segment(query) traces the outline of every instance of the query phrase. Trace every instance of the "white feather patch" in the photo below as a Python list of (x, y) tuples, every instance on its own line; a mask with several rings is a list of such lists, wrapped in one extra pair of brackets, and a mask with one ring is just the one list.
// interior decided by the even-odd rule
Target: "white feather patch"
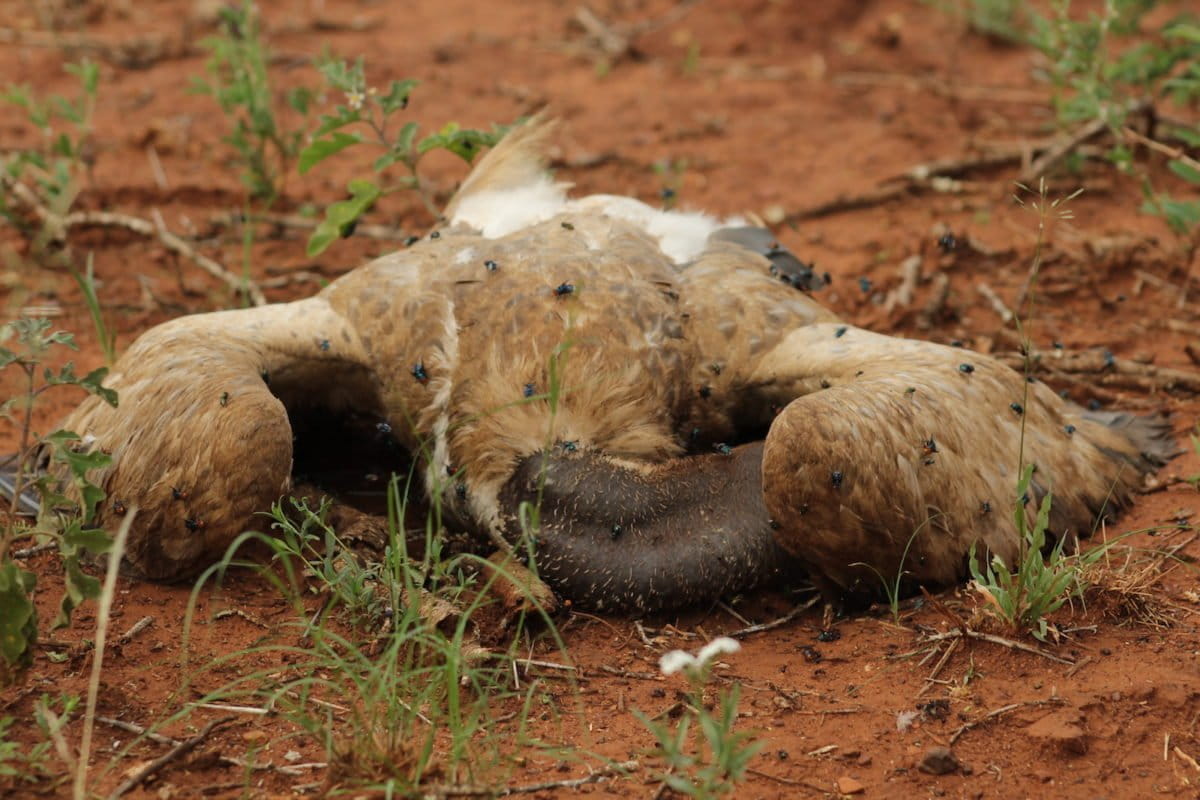
[(544, 180), (517, 188), (475, 192), (462, 198), (452, 219), (452, 223), (464, 223), (477, 230), (486, 238), (499, 238), (547, 220), (561, 213), (603, 215), (634, 224), (658, 242), (662, 252), (676, 263), (681, 264), (696, 258), (704, 249), (710, 234), (722, 227), (746, 224), (741, 218), (734, 217), (722, 221), (705, 213), (658, 210), (636, 199), (611, 195), (594, 195), (575, 200), (566, 200), (565, 185)]
[(462, 197), (452, 219), (452, 223), (464, 223), (477, 230), (486, 238), (499, 238), (549, 219), (562, 211), (566, 201), (565, 187), (546, 179), (516, 188), (478, 191)]

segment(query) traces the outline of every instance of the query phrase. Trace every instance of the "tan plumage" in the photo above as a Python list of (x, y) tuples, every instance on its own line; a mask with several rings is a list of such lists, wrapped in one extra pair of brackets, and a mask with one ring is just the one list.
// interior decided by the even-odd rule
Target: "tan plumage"
[[(309, 408), (370, 415), (387, 422), (402, 446), (422, 460), (426, 489), (475, 532), (516, 540), (518, 504), (540, 498), (544, 509), (535, 544), (541, 576), (580, 604), (612, 608), (649, 608), (688, 602), (752, 584), (788, 567), (782, 544), (833, 591), (858, 589), (863, 575), (856, 560), (894, 574), (909, 536), (920, 529), (905, 567), (915, 580), (939, 584), (959, 579), (967, 547), (976, 540), (1007, 558), (1016, 542), (1008, 512), (1016, 482), (1020, 420), (1039, 488), (1055, 491), (1055, 529), (1085, 532), (1109, 497), (1118, 504), (1146, 464), (1127, 435), (1089, 419), (1045, 388), (978, 354), (876, 335), (838, 324), (836, 316), (772, 273), (798, 266), (755, 244), (758, 234), (708, 237), (722, 226), (711, 218), (660, 213), (627, 198), (596, 197), (573, 201), (539, 169), (548, 123), (538, 120), (514, 131), (482, 161), (448, 209), (452, 223), (416, 244), (348, 273), (314, 298), (290, 304), (182, 318), (146, 333), (119, 362), (109, 382), (122, 396), (116, 411), (90, 398), (65, 423), (114, 454), (113, 465), (101, 479), (110, 497), (143, 509), (131, 534), (129, 566), (150, 578), (170, 579), (195, 573), (254, 522), (253, 515), (290, 490), (292, 443), (288, 417)], [(116, 511), (107, 506), (100, 522), (114, 526)], [(922, 453), (931, 437), (938, 452)]]

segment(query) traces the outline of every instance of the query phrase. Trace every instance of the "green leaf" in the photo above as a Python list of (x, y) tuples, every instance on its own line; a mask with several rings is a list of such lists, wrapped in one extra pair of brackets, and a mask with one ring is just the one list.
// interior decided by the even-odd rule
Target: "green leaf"
[(101, 589), (101, 583), (98, 579), (83, 572), (77, 558), (69, 558), (64, 560), (64, 592), (62, 597), (58, 614), (52, 624), (53, 628), (57, 629), (69, 625), (71, 613), (81, 604), (88, 599), (94, 599), (99, 596)]
[(418, 84), (416, 80), (407, 79), (398, 81), (392, 81), (388, 93), (382, 96), (378, 100), (381, 109), (385, 115), (389, 115), (395, 111), (407, 108), (410, 93)]
[(1174, 24), (1169, 26), (1162, 31), (1165, 38), (1176, 38), (1198, 43), (1200, 43), (1200, 25), (1189, 21)]
[(312, 103), (315, 98), (315, 93), (310, 89), (306, 87), (298, 87), (289, 90), (286, 95), (286, 102), (291, 108), (301, 114), (307, 114)]
[(363, 91), (365, 83), (364, 61), (361, 57), (353, 64), (342, 60), (332, 59), (323, 60), (317, 65), (318, 70), (330, 85), (345, 92)]
[(353, 180), (348, 185), (351, 198), (330, 205), (326, 210), (326, 216), (313, 233), (307, 245), (306, 252), (310, 257), (318, 255), (326, 249), (334, 240), (348, 235), (357, 219), (371, 207), (381, 194), (380, 188), (374, 183), (364, 180)]
[(92, 394), (98, 396), (113, 408), (118, 407), (118, 395), (116, 391), (103, 386), (101, 382), (109, 372), (108, 367), (99, 367), (78, 380), (78, 385)]
[(7, 682), (4, 678), (15, 677), (13, 673), (30, 664), (32, 660), (31, 646), (36, 640), (36, 612), (31, 599), (31, 594), (36, 584), (36, 575), (21, 569), (11, 561), (0, 562), (0, 658), (4, 663), (0, 665), (0, 686)]
[(329, 157), (362, 141), (362, 136), (356, 133), (352, 134), (336, 131), (328, 139), (316, 139), (299, 154), (298, 167), (300, 174), (304, 174), (314, 166)]
[(97, 64), (89, 59), (85, 58), (78, 64), (69, 64), (65, 66), (66, 71), (79, 77), (83, 90), (87, 95), (92, 96), (96, 95), (99, 78), (99, 70)]
[(458, 156), (469, 163), (484, 149), (495, 145), (503, 135), (504, 129), (487, 132), (469, 129), (462, 129), (454, 122), (446, 124), (439, 132), (426, 137), (417, 144), (417, 151), (421, 154), (434, 149), (444, 149)]
[(105, 530), (94, 528), (84, 528), (80, 526), (69, 526), (63, 531), (60, 548), (65, 556), (76, 556), (86, 551), (95, 555), (101, 555), (108, 552), (112, 548), (113, 539)]
[(311, 135), (316, 139), (347, 125), (360, 121), (363, 117), (360, 113), (343, 106), (337, 106), (334, 115), (322, 115), (317, 130)]
[(1200, 185), (1200, 170), (1187, 163), (1182, 160), (1177, 159), (1169, 162), (1168, 167), (1176, 174), (1190, 183)]
[(413, 144), (417, 133), (419, 129), (419, 124), (415, 122), (408, 122), (401, 129), (395, 141), (392, 146), (392, 152), (398, 155), (403, 159), (410, 159), (413, 154)]

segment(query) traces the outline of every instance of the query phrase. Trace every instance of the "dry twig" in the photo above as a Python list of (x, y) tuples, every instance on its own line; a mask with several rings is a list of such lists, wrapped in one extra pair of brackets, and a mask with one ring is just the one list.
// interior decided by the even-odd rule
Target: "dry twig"
[(966, 627), (962, 627), (942, 633), (930, 635), (925, 638), (924, 642), (934, 642), (961, 637), (965, 637), (1000, 645), (1011, 649), (1018, 650), (1041, 656), (1057, 663), (1073, 665), (1075, 662), (1021, 642), (978, 631)]
[(753, 625), (725, 634), (725, 635), (736, 639), (752, 634), (771, 630), (785, 625), (813, 607), (820, 601), (820, 595), (815, 595), (804, 603), (797, 606), (784, 616), (772, 621)]
[(180, 742), (169, 751), (148, 764), (142, 769), (127, 779), (108, 795), (108, 800), (116, 800), (126, 793), (140, 784), (148, 778), (156, 774), (173, 762), (185, 756), (206, 740), (216, 729), (233, 721), (236, 717), (228, 716), (210, 721), (197, 735), (187, 740)]
[(965, 723), (956, 730), (954, 734), (950, 737), (949, 744), (954, 745), (960, 737), (969, 730), (979, 726), (995, 718), (1019, 708), (1026, 704), (1018, 703), (1013, 703), (994, 710), (979, 719)]

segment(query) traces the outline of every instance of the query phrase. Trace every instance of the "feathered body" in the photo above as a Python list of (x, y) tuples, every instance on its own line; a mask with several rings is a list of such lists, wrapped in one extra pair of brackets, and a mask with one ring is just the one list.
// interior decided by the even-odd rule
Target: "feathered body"
[[(1103, 508), (1118, 508), (1162, 444), (1150, 420), (1115, 429), (982, 354), (877, 335), (843, 324), (800, 289), (803, 265), (758, 232), (702, 215), (659, 212), (628, 198), (597, 196), (573, 200), (542, 171), (542, 145), (550, 126), (537, 120), (514, 131), (480, 163), (447, 210), (451, 222), (411, 247), (358, 268), (306, 301), (178, 319), (144, 334), (120, 360), (107, 383), (121, 394), (119, 410), (89, 399), (64, 423), (115, 456), (101, 482), (111, 498), (142, 509), (131, 532), (128, 566), (151, 579), (177, 579), (199, 570), (291, 486), (292, 433), (288, 417), (308, 408), (376, 415), (423, 465), (425, 485), (455, 516), (478, 532), (513, 541), (522, 500), (544, 503), (535, 549), (542, 576), (578, 603), (595, 607), (647, 609), (697, 600), (767, 578), (794, 556), (833, 592), (860, 588), (864, 563), (894, 575), (910, 537), (914, 541), (904, 567), (916, 582), (945, 583), (961, 578), (966, 550), (975, 541), (1008, 559), (1017, 551), (1011, 509), (1023, 426), (1025, 460), (1037, 464), (1037, 491), (1054, 491), (1055, 531), (1085, 533)], [(117, 525), (116, 510), (106, 506), (101, 523)]]

